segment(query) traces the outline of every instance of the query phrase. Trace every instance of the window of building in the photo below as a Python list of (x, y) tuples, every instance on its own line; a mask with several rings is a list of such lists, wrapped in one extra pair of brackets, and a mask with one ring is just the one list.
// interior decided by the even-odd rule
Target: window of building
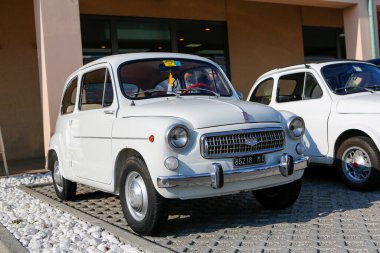
[(226, 26), (225, 22), (207, 21), (193, 21), (183, 20), (138, 18), (109, 16), (81, 15), (81, 30), (82, 36), (83, 58), (84, 64), (107, 55), (115, 54), (139, 52), (174, 52), (194, 54), (208, 58), (219, 64), (226, 73), (229, 74)]
[(324, 60), (339, 59), (345, 59), (346, 57), (345, 39), (344, 32), (343, 28), (314, 27), (312, 26), (304, 26), (303, 29), (304, 54), (305, 62), (312, 62)]
[(267, 105), (269, 105), (271, 101), (271, 98), (273, 89), (273, 85), (274, 81), (273, 78), (270, 78), (263, 81), (258, 85), (250, 99), (251, 102), (255, 102), (260, 103)]
[(111, 46), (111, 21), (104, 17), (92, 17), (90, 16), (84, 19), (81, 19), (82, 46), (83, 50), (83, 59), (84, 63), (86, 63), (108, 55), (112, 55)]
[(74, 112), (75, 104), (77, 89), (77, 85), (78, 79), (76, 76), (68, 85), (65, 92), (62, 102), (61, 110), (61, 114), (66, 114)]
[(84, 111), (88, 110), (97, 109), (110, 106), (113, 100), (113, 94), (112, 83), (109, 75), (107, 69), (99, 69), (86, 73), (82, 78), (82, 82), (80, 100), (80, 110)]

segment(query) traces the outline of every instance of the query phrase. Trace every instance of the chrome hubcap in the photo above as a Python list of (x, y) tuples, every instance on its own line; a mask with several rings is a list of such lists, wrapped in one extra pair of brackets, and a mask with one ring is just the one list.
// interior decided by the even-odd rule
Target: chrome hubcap
[(63, 189), (63, 178), (60, 172), (59, 165), (58, 161), (56, 160), (54, 163), (53, 175), (55, 184), (59, 192), (61, 192)]
[(366, 151), (359, 147), (351, 147), (345, 151), (343, 155), (343, 159), (342, 168), (347, 178), (352, 181), (356, 183), (360, 183), (366, 181), (370, 175), (371, 169), (371, 162), (369, 156)]
[(130, 212), (134, 219), (140, 221), (144, 219), (146, 215), (148, 206), (148, 198), (146, 186), (140, 174), (134, 171), (128, 175), (126, 182), (125, 188), (127, 205)]

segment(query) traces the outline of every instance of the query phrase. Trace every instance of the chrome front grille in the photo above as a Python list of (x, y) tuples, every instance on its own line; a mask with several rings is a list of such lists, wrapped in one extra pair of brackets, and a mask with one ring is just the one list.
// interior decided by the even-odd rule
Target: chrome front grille
[(268, 128), (266, 129), (250, 129), (226, 132), (212, 133), (203, 135), (201, 138), (201, 153), (204, 158), (208, 158), (235, 157), (254, 154), (260, 154), (274, 152), (283, 149), (285, 144), (285, 134), (283, 128)]

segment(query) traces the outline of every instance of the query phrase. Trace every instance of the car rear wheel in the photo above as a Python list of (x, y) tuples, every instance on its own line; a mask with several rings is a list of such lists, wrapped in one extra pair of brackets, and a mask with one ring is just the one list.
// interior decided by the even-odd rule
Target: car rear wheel
[(341, 144), (337, 151), (336, 155), (339, 175), (348, 187), (354, 190), (363, 191), (373, 190), (379, 182), (380, 174), (379, 170), (380, 168), (380, 154), (376, 146), (370, 138), (362, 136), (353, 137), (346, 140)]
[(253, 193), (255, 197), (260, 204), (266, 208), (275, 210), (282, 209), (289, 207), (294, 204), (298, 197), (301, 189), (302, 183), (301, 178), (291, 183), (279, 186), (269, 188), (255, 191)]
[(138, 157), (129, 157), (125, 163), (125, 168), (121, 178), (120, 189), (120, 198), (124, 215), (130, 227), (136, 232), (142, 235), (150, 235), (158, 233), (164, 226), (168, 217), (168, 213), (167, 200), (160, 195), (156, 190), (153, 184), (147, 168), (143, 160)]
[(52, 156), (51, 161), (51, 166), (50, 170), (52, 171), (53, 181), (54, 188), (57, 195), (61, 200), (70, 200), (75, 198), (77, 185), (76, 183), (71, 181), (64, 178), (61, 173), (61, 169), (57, 155), (55, 152)]

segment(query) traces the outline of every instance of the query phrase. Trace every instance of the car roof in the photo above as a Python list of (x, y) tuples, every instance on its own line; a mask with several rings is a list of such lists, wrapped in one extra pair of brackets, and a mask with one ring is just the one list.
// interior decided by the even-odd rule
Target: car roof
[(163, 58), (168, 59), (166, 58), (181, 59), (187, 59), (194, 60), (205, 61), (214, 65), (216, 65), (215, 63), (210, 60), (206, 58), (194, 55), (179, 53), (154, 52), (146, 52), (144, 53), (134, 53), (120, 54), (103, 57), (93, 61), (85, 65), (78, 69), (78, 70), (82, 70), (95, 65), (103, 63), (109, 63), (112, 65), (117, 66), (124, 62), (129, 61), (145, 59), (158, 59)]
[(261, 79), (272, 75), (277, 73), (286, 72), (291, 70), (306, 69), (310, 68), (315, 69), (319, 69), (325, 66), (339, 63), (352, 62), (358, 62), (368, 64), (372, 64), (370, 63), (365, 61), (345, 59), (341, 59), (343, 60), (330, 60), (313, 62), (305, 63), (304, 64), (292, 65), (284, 67), (274, 69), (267, 72), (260, 76), (258, 79)]

